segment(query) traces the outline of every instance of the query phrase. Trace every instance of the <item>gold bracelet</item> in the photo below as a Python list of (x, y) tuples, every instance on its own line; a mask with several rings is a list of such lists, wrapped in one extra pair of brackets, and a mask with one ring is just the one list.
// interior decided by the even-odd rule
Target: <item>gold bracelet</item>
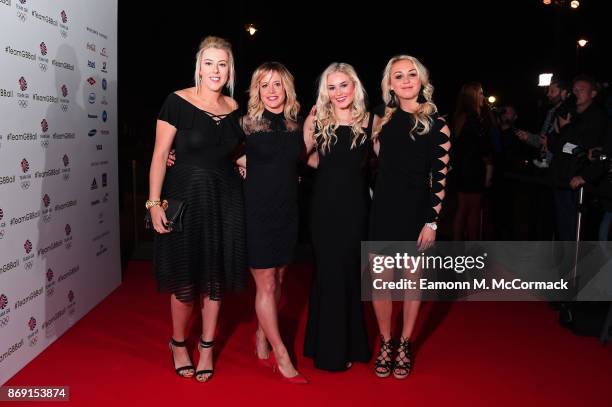
[(145, 203), (145, 208), (148, 210), (154, 206), (160, 205), (161, 207), (162, 201), (160, 200), (147, 200)]

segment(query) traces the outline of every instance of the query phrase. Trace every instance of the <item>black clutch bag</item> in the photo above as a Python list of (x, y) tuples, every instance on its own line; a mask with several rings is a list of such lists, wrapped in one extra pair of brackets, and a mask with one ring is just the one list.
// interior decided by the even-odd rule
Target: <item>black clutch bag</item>
[[(185, 206), (184, 202), (174, 199), (167, 199), (162, 201), (162, 208), (164, 208), (166, 216), (168, 223), (164, 226), (170, 231), (178, 232), (182, 232), (183, 228), (183, 218)], [(154, 229), (152, 223), (150, 212), (151, 211), (147, 211), (145, 215), (145, 229)]]

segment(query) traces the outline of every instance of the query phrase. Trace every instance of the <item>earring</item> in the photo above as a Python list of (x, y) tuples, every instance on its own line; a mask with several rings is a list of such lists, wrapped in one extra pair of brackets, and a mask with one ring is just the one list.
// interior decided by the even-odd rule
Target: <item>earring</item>
[(397, 107), (397, 103), (396, 96), (394, 90), (390, 90), (389, 95), (390, 93), (390, 99), (388, 103), (387, 102), (387, 107), (391, 108), (395, 108)]

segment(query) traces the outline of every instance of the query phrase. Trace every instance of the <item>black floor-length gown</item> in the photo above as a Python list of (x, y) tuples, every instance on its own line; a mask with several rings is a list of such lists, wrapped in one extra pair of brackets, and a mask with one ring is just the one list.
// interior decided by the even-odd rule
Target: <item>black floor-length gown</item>
[(371, 124), (364, 136), (366, 140), (351, 149), (352, 130), (350, 126), (341, 126), (336, 130), (337, 142), (331, 146), (331, 151), (322, 152), (319, 145), (319, 163), (312, 193), (311, 212), (312, 243), (315, 259), (315, 275), (311, 290), (304, 353), (306, 357), (314, 358), (314, 365), (318, 368), (331, 371), (344, 371), (348, 362), (368, 362), (370, 355), (364, 322), (360, 290), (360, 244), (367, 236), (368, 207), (370, 201), (366, 171), (367, 157), (371, 147), (369, 137), (371, 130)]

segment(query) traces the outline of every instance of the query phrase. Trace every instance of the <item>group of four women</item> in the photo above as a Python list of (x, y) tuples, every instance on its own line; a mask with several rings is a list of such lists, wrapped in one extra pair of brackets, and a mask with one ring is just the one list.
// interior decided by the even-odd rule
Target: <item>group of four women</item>
[[(444, 195), (450, 143), (448, 126), (437, 115), (427, 70), (416, 58), (402, 55), (389, 60), (381, 82), (386, 108), (379, 116), (367, 110), (364, 89), (354, 69), (346, 63), (333, 63), (321, 74), (316, 105), (302, 125), (292, 75), (281, 63), (264, 63), (252, 73), (247, 114), (238, 118), (236, 101), (222, 93), (225, 86), (233, 95), (234, 63), (230, 43), (217, 37), (206, 37), (196, 54), (195, 87), (176, 91), (166, 98), (157, 121), (156, 138), (150, 173), (150, 190), (147, 205), (156, 234), (154, 264), (159, 289), (171, 293), (172, 335), (169, 345), (177, 374), (204, 382), (213, 377), (213, 342), (223, 292), (243, 286), (248, 265), (257, 287), (255, 306), (259, 326), (253, 337), (258, 362), (278, 371), (280, 378), (291, 383), (307, 383), (307, 379), (296, 370), (279, 332), (277, 308), (283, 278), (297, 242), (298, 220), (298, 164), (302, 160), (317, 168), (312, 195), (310, 216), (315, 269), (309, 304), (304, 352), (320, 370), (339, 371), (348, 369), (353, 362), (367, 362), (370, 357), (360, 295), (360, 242), (366, 240), (417, 241), (420, 248), (427, 248), (435, 239), (436, 222)], [(380, 350), (374, 366), (376, 376), (406, 378), (411, 368), (410, 340), (420, 301), (404, 301), (403, 327), (397, 348), (391, 340), (391, 300), (372, 301), (381, 335)], [(196, 301), (202, 314), (202, 333), (198, 346), (200, 356), (197, 368), (192, 365), (185, 341), (188, 322)], [(183, 231), (169, 231), (163, 199), (184, 201)], [(365, 171), (370, 150), (378, 155), (379, 167), (372, 205)], [(237, 165), (246, 176), (243, 188)]]

